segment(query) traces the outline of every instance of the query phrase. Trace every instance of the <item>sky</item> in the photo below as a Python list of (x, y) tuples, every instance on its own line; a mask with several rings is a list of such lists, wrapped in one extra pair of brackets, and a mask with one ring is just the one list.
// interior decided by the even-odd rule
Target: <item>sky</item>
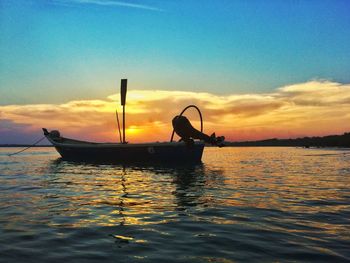
[[(350, 1), (303, 1), (165, 0), (24, 0), (0, 0), (0, 143), (31, 143), (41, 136), (41, 127), (60, 130), (64, 136), (96, 141), (119, 141), (119, 136), (116, 129), (115, 108), (121, 111), (119, 97), (120, 79), (128, 78), (127, 117), (127, 140), (134, 142), (169, 140), (171, 133), (171, 119), (189, 104), (197, 104), (203, 112), (205, 133), (215, 132), (233, 141), (273, 138), (291, 138), (316, 135), (341, 134), (350, 130)], [(191, 112), (188, 114), (195, 127), (199, 127), (198, 116)]]

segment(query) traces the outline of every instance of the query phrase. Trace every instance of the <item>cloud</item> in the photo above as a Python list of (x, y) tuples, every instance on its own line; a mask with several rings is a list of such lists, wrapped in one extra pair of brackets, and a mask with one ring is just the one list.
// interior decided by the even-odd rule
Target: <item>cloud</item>
[(27, 124), (21, 124), (16, 123), (11, 120), (3, 119), (0, 118), (0, 143), (4, 143), (23, 144), (38, 140), (39, 136), (41, 135), (30, 132), (27, 132), (27, 128), (31, 125)]
[(301, 105), (320, 106), (341, 105), (345, 105), (350, 103), (350, 93), (349, 95), (350, 84), (346, 85), (338, 83), (325, 80), (326, 81), (312, 81), (305, 83), (286, 86), (279, 89), (278, 90), (281, 96), (290, 97), (295, 104)]
[(158, 8), (152, 6), (134, 3), (123, 1), (102, 0), (56, 0), (55, 3), (58, 4), (64, 4), (62, 5), (71, 4), (94, 5), (100, 6), (121, 7), (133, 8), (146, 10), (153, 11), (157, 11), (161, 12), (165, 10)]
[[(209, 133), (214, 131), (218, 134), (223, 134), (230, 140), (249, 140), (276, 137), (284, 138), (311, 135), (323, 135), (350, 131), (350, 85), (322, 80), (295, 84), (281, 87), (270, 93), (258, 94), (234, 94), (220, 95), (212, 93), (181, 91), (149, 90), (129, 90), (127, 97), (127, 139), (134, 142), (147, 141), (163, 141), (169, 139), (172, 131), (171, 120), (185, 107), (190, 104), (195, 104), (201, 109), (204, 119), (204, 132)], [(120, 94), (114, 94), (103, 100), (78, 100), (60, 104), (12, 105), (0, 106), (0, 122), (6, 122), (7, 132), (13, 128), (20, 127), (25, 134), (39, 134), (41, 126), (51, 129), (59, 129), (63, 135), (87, 140), (100, 141), (117, 141), (119, 137), (116, 124), (115, 109), (119, 102)], [(196, 112), (192, 110), (186, 113), (195, 127), (200, 127)], [(9, 140), (0, 128), (0, 143), (5, 143)]]

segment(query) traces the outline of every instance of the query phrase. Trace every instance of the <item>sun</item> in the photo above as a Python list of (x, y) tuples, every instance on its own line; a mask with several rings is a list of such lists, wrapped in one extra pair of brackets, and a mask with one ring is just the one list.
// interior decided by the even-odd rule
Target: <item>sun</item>
[(129, 126), (126, 130), (126, 134), (131, 134), (136, 135), (134, 134), (139, 134), (142, 130), (141, 128), (135, 125), (133, 125)]

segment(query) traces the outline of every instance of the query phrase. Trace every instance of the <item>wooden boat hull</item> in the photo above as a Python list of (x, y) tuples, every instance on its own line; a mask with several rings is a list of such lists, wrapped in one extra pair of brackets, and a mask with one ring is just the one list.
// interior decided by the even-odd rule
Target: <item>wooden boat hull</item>
[(146, 146), (137, 146), (133, 145), (122, 147), (114, 147), (110, 146), (102, 147), (82, 147), (62, 146), (56, 145), (55, 147), (63, 159), (73, 161), (103, 162), (110, 163), (164, 163), (162, 162), (171, 163), (175, 162), (190, 163), (200, 163), (204, 146), (203, 144), (196, 144), (188, 148), (185, 144), (177, 145), (179, 143), (172, 143), (175, 145), (163, 145), (160, 142), (158, 145)]
[(200, 163), (202, 157), (204, 146), (204, 142), (196, 142), (192, 145), (188, 145), (183, 142), (168, 142), (152, 143), (130, 144), (106, 143), (94, 143), (74, 140), (62, 137), (56, 138), (52, 138), (50, 134), (46, 134), (46, 138), (51, 142), (64, 160), (83, 162), (110, 163), (146, 163), (150, 164), (157, 163)]

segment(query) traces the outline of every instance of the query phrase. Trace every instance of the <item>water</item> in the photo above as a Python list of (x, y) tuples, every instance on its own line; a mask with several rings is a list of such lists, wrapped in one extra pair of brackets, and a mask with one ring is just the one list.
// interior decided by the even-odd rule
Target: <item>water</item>
[(9, 157), (5, 155), (18, 150), (14, 148), (0, 148), (0, 261), (7, 262), (238, 262), (282, 261), (287, 262), (304, 261), (325, 262), (350, 260), (350, 151), (330, 149), (264, 148), (205, 148), (203, 164), (190, 167), (136, 167), (130, 166), (77, 164), (61, 161), (53, 148), (35, 148), (17, 156)]

